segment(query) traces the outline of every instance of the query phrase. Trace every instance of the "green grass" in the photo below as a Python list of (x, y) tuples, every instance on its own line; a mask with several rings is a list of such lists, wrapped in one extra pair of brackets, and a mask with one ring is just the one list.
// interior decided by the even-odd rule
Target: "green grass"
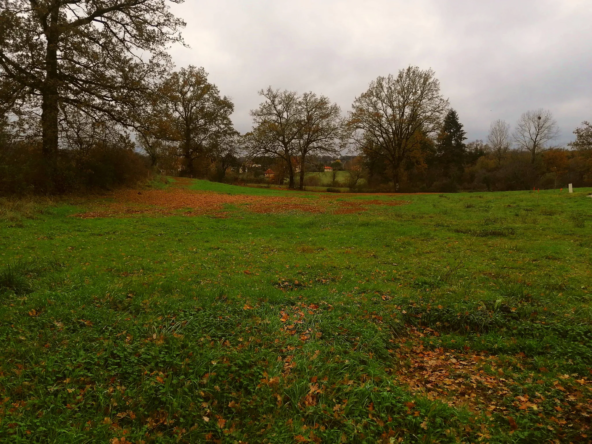
[(175, 179), (171, 177), (159, 175), (156, 175), (148, 182), (147, 187), (149, 188), (163, 190), (163, 189), (167, 189), (170, 185), (171, 184), (175, 182)]
[[(332, 186), (333, 178), (333, 172), (310, 172), (305, 174), (307, 178), (312, 177), (316, 177), (320, 181), (319, 185), (327, 187), (328, 186)], [(341, 184), (347, 186), (349, 178), (349, 171), (336, 171), (336, 181)]]
[[(21, 217), (15, 226), (16, 206), (0, 218), (0, 442), (78, 443), (95, 442), (177, 442), (270, 443), (483, 442), (500, 443), (589, 442), (590, 415), (592, 354), (592, 199), (587, 198), (588, 189), (569, 195), (558, 191), (404, 196), (408, 206), (371, 206), (362, 214), (254, 214), (243, 208), (227, 208), (230, 217), (147, 217), (80, 220), (69, 216), (83, 210), (79, 206), (48, 205), (33, 218)], [(451, 376), (450, 393), (464, 383), (479, 409), (447, 404), (449, 399), (416, 393), (404, 383), (404, 375), (420, 378), (424, 368), (413, 368), (414, 355), (405, 350), (412, 344), (428, 353), (448, 353), (457, 359), (483, 357), (482, 375), (492, 387), (470, 382), (470, 374)], [(220, 193), (295, 196), (300, 194), (195, 181), (193, 189)], [(390, 200), (387, 196), (331, 196), (343, 200)], [(496, 391), (504, 383), (508, 392)]]
[(188, 188), (198, 191), (206, 191), (234, 195), (242, 195), (267, 196), (284, 196), (289, 195), (288, 191), (259, 187), (239, 186), (207, 181), (208, 180), (195, 180), (193, 184)]

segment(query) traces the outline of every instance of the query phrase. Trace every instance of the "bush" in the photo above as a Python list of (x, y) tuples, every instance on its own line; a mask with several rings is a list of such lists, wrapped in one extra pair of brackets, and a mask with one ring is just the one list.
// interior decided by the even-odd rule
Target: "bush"
[(39, 145), (34, 143), (18, 142), (0, 145), (0, 195), (45, 194), (49, 192), (62, 192), (87, 191), (93, 189), (109, 189), (121, 186), (132, 186), (148, 178), (151, 173), (146, 159), (129, 148), (121, 148), (114, 146), (95, 145), (83, 151), (65, 149), (60, 151), (58, 157), (58, 175), (55, 183), (50, 183), (48, 171), (43, 161), (43, 157)]
[(321, 178), (315, 175), (307, 175), (306, 177), (305, 175), (304, 184), (306, 186), (320, 186), (321, 184)]
[(41, 152), (40, 147), (32, 143), (19, 142), (15, 143), (6, 143), (0, 144), (0, 195), (21, 195), (30, 193), (35, 191), (36, 186), (41, 180)]

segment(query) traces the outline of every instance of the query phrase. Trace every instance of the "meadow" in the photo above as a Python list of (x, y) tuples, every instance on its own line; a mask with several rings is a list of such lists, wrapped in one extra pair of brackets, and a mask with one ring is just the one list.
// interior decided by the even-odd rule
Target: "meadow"
[(592, 441), (592, 207), (591, 190), (561, 191), (411, 195), (382, 195), (306, 193), (248, 188), (185, 180), (138, 190), (124, 190), (100, 196), (49, 201), (0, 201), (0, 442), (23, 443), (419, 443), (509, 443), (588, 442)]

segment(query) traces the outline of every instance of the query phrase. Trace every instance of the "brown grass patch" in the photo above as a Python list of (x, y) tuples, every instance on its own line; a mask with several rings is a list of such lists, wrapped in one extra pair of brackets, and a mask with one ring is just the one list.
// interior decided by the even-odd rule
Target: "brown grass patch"
[[(248, 207), (250, 211), (261, 214), (282, 213), (294, 211), (298, 212), (315, 213), (325, 213), (325, 208), (320, 205), (305, 204), (286, 202), (277, 203), (263, 202), (257, 204), (253, 204)], [(290, 200), (294, 198), (286, 198)]]

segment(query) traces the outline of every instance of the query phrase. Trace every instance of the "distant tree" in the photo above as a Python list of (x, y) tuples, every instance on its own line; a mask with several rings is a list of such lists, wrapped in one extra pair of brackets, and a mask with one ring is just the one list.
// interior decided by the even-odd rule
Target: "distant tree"
[(343, 165), (341, 161), (340, 160), (336, 160), (332, 162), (330, 166), (335, 171), (339, 171), (343, 170)]
[(557, 188), (559, 178), (568, 171), (569, 167), (569, 163), (568, 154), (564, 149), (551, 149), (543, 152), (543, 160), (545, 167), (546, 171), (553, 174), (554, 178), (554, 188)]
[(230, 117), (235, 107), (228, 97), (221, 97), (218, 87), (207, 80), (208, 75), (203, 68), (189, 66), (171, 74), (161, 85), (158, 92), (162, 99), (159, 109), (161, 113), (161, 118), (171, 122), (168, 131), (168, 136), (170, 140), (178, 143), (179, 156), (184, 159), (185, 175), (195, 176), (194, 162), (198, 159), (204, 161), (210, 158), (211, 152), (220, 144), (221, 140), (235, 133)]
[(273, 156), (282, 160), (285, 164), (289, 182), (289, 188), (293, 189), (295, 185), (293, 158), (298, 156), (298, 140), (301, 135), (303, 122), (299, 97), (296, 92), (275, 90), (270, 87), (258, 93), (265, 99), (257, 109), (251, 111), (254, 123), (253, 131), (248, 134), (248, 146), (251, 156)]
[(366, 177), (367, 171), (364, 158), (360, 156), (358, 156), (353, 159), (347, 162), (345, 166), (345, 170), (349, 173), (348, 186), (351, 190), (355, 190), (361, 180)]
[(448, 107), (448, 102), (440, 93), (440, 85), (432, 70), (421, 70), (417, 67), (410, 67), (400, 71), (397, 76), (379, 77), (371, 83), (367, 91), (355, 99), (348, 123), (349, 127), (358, 146), (387, 165), (395, 190), (399, 183), (400, 170), (404, 162), (410, 158), (414, 152), (421, 149), (422, 137), (418, 137), (419, 134), (434, 135), (439, 131), (443, 116)]
[(580, 150), (592, 150), (592, 124), (584, 120), (581, 127), (577, 128), (574, 132), (576, 136), (576, 140), (568, 144), (573, 148)]
[(180, 40), (178, 30), (185, 24), (170, 12), (169, 5), (180, 0), (0, 0), (0, 88), (4, 101), (25, 100), (41, 109), (40, 122), (43, 155), (49, 179), (55, 185), (59, 144), (59, 124), (63, 109), (72, 108), (82, 111), (95, 120), (110, 120), (121, 124), (128, 123), (128, 111), (138, 104), (145, 89), (145, 80), (152, 76), (159, 75), (168, 67), (168, 57), (164, 51), (168, 44)]
[(546, 148), (547, 143), (553, 140), (558, 136), (559, 132), (557, 125), (550, 111), (542, 109), (525, 112), (520, 118), (517, 124), (514, 135), (514, 139), (519, 147), (524, 150), (530, 152), (531, 156), (531, 164), (535, 163), (537, 153)]
[[(133, 119), (138, 142), (150, 159), (151, 168), (155, 168), (162, 163), (171, 163), (171, 157), (177, 158), (176, 148), (175, 144), (176, 140), (174, 133), (173, 119), (168, 116), (165, 110), (165, 99), (161, 94), (160, 88), (155, 84), (145, 95), (145, 99), (142, 106), (137, 107), (133, 113)], [(165, 156), (169, 158), (164, 161)]]
[(210, 154), (211, 160), (215, 165), (216, 169), (216, 180), (223, 181), (229, 168), (239, 166), (239, 156), (241, 155), (243, 148), (243, 139), (239, 133), (234, 133), (224, 137), (220, 138), (212, 145)]
[(446, 174), (449, 172), (451, 167), (455, 167), (457, 171), (462, 172), (466, 154), (466, 146), (464, 142), (466, 139), (466, 133), (463, 128), (462, 124), (459, 120), (458, 114), (454, 109), (450, 109), (444, 119), (443, 124), (438, 135), (436, 147), (436, 156), (441, 166), (443, 167)]
[(488, 137), (489, 145), (491, 149), (491, 153), (497, 161), (499, 167), (507, 154), (511, 146), (510, 125), (502, 120), (496, 120), (491, 125)]
[(295, 140), (297, 144), (297, 150), (299, 155), (300, 175), (300, 189), (303, 190), (307, 156), (312, 155), (317, 155), (337, 154), (343, 137), (343, 125), (341, 117), (341, 111), (337, 104), (332, 104), (328, 98), (324, 96), (318, 96), (311, 92), (302, 95), (297, 101), (299, 118), (300, 122), (299, 127), (299, 134)]
[(491, 152), (490, 146), (486, 144), (481, 140), (476, 140), (471, 142), (466, 145), (466, 149), (465, 156), (466, 164), (471, 165), (477, 163), (478, 159), (490, 152)]
[(274, 173), (273, 182), (281, 186), (284, 183), (285, 179), (288, 174), (288, 163), (284, 161), (281, 157), (275, 157), (273, 162), (270, 168)]

